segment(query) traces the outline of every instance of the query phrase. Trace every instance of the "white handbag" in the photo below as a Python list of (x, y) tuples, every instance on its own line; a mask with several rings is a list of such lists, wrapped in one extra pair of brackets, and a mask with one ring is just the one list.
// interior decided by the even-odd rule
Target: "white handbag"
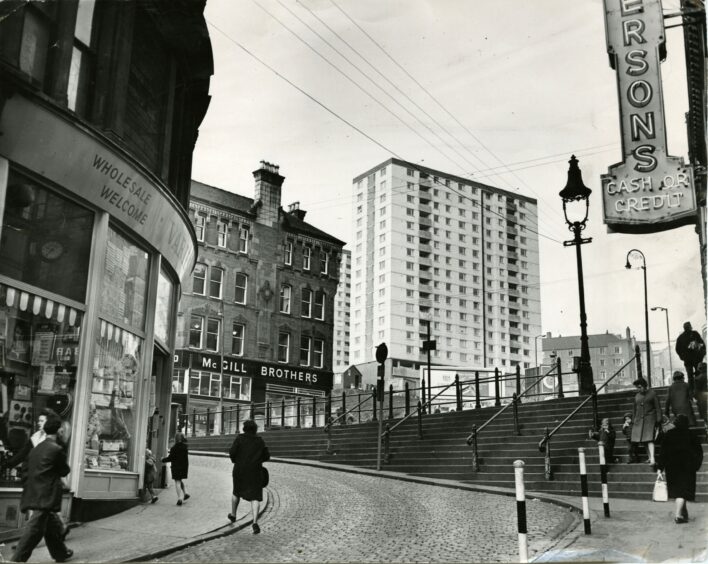
[(654, 486), (652, 497), (653, 501), (660, 502), (664, 502), (668, 501), (668, 491), (665, 476), (662, 471), (658, 471), (656, 480)]

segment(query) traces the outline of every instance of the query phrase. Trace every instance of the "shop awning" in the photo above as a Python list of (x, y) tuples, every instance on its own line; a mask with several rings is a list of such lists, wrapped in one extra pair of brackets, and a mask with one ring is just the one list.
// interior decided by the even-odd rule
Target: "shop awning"
[(53, 300), (39, 296), (28, 291), (19, 290), (8, 285), (0, 283), (0, 305), (11, 307), (16, 307), (21, 311), (28, 311), (37, 316), (42, 316), (47, 319), (53, 319), (60, 323), (66, 322), (70, 326), (74, 326), (80, 323), (81, 316), (81, 312), (71, 307), (58, 303)]

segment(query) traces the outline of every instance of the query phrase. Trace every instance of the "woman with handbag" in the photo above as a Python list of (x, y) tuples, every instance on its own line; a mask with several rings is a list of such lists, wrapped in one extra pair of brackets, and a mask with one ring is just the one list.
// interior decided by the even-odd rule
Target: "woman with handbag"
[(665, 471), (669, 498), (674, 498), (676, 503), (675, 523), (680, 524), (688, 522), (687, 501), (695, 501), (696, 479), (696, 474), (702, 463), (703, 451), (698, 437), (690, 433), (687, 415), (679, 414), (675, 419), (673, 428), (665, 433), (661, 442), (661, 453), (658, 460), (657, 469)]
[(232, 474), (233, 484), (231, 511), (227, 517), (232, 523), (236, 521), (236, 511), (241, 498), (251, 502), (253, 521), (253, 534), (261, 533), (258, 523), (259, 511), (263, 493), (263, 487), (267, 485), (268, 475), (262, 464), (270, 459), (269, 451), (262, 438), (257, 435), (258, 425), (252, 420), (246, 420), (243, 424), (243, 432), (235, 438), (229, 452), (230, 458), (234, 465)]
[(633, 423), (631, 437), (631, 442), (637, 444), (646, 444), (649, 455), (648, 463), (652, 465), (656, 464), (654, 443), (655, 435), (655, 429), (659, 424), (661, 416), (661, 408), (659, 400), (654, 391), (648, 388), (646, 380), (641, 378), (634, 381), (633, 385), (637, 388), (638, 392), (635, 397), (633, 409)]

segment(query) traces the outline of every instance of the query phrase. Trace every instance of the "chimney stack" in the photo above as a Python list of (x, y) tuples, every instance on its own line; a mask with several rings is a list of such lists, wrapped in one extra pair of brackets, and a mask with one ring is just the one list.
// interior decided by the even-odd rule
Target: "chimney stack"
[(262, 160), (260, 168), (253, 172), (255, 180), (255, 203), (261, 203), (257, 208), (257, 215), (256, 222), (271, 226), (277, 224), (279, 211), (281, 204), (281, 189), (285, 178), (279, 174), (279, 166)]
[(303, 221), (307, 212), (304, 210), (300, 209), (300, 202), (298, 201), (293, 203), (288, 206), (288, 213), (295, 216), (301, 221)]

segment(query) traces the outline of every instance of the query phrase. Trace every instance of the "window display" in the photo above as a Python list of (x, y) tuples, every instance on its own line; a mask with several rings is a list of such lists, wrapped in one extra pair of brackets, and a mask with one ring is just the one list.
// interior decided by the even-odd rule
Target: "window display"
[(132, 439), (135, 433), (134, 409), (139, 375), (141, 369), (143, 340), (136, 336), (104, 320), (100, 320), (100, 329), (97, 334), (92, 374), (92, 387), (87, 427), (85, 450), (85, 468), (91, 470), (135, 471), (134, 462), (130, 459), (132, 450)]
[[(77, 362), (82, 315), (79, 311), (43, 297), (19, 290), (8, 285), (0, 284), (0, 410), (0, 486), (20, 486), (19, 468), (21, 461), (12, 459), (29, 441), (40, 413), (44, 408), (50, 408), (57, 412), (65, 422), (65, 427), (69, 429), (73, 418), (73, 402), (77, 373)], [(71, 433), (65, 433), (67, 440)]]

